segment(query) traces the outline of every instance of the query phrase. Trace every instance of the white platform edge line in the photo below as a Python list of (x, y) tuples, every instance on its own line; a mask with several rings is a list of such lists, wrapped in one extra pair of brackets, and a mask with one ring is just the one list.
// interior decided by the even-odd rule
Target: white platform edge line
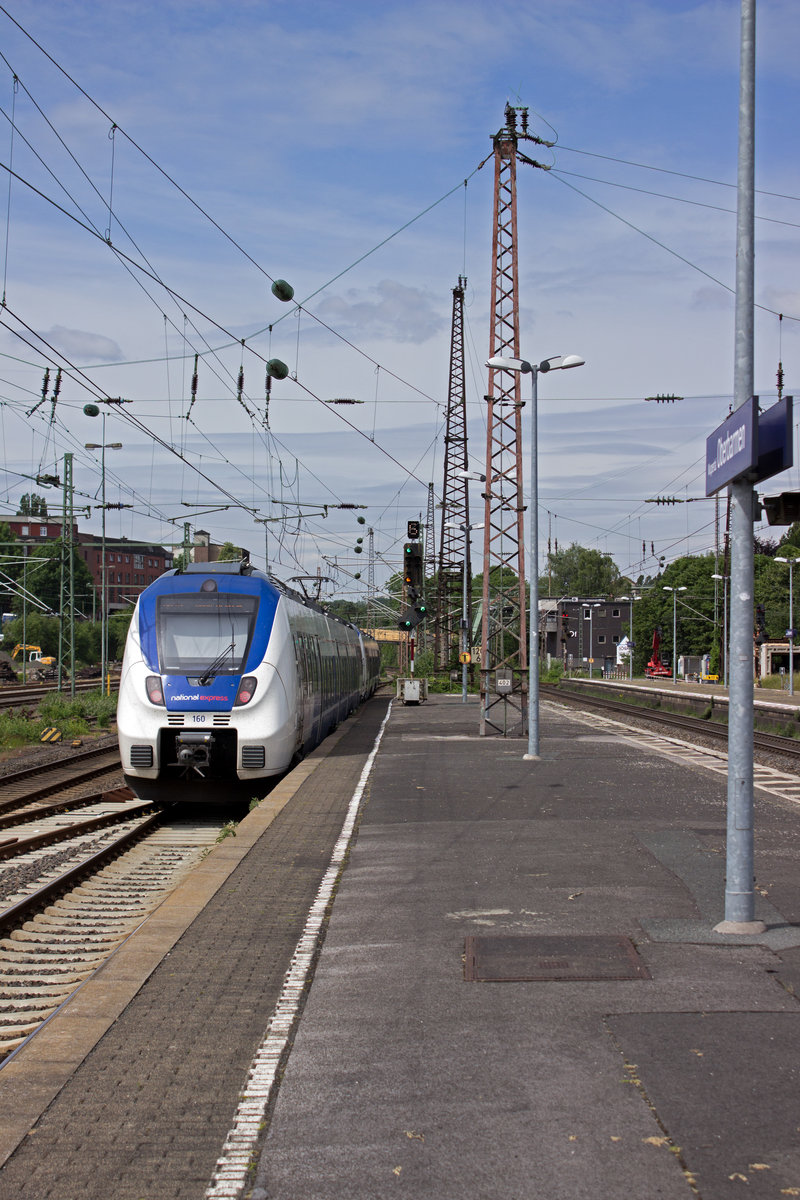
[(364, 791), (392, 710), (391, 701), (349, 804), (341, 832), (333, 850), (329, 866), (324, 876), (286, 974), (279, 998), (263, 1039), (253, 1058), (233, 1122), (205, 1194), (205, 1200), (229, 1200), (239, 1196), (249, 1181), (248, 1177), (263, 1118), (274, 1090), (277, 1071), (299, 1008), (326, 911), (351, 839)]

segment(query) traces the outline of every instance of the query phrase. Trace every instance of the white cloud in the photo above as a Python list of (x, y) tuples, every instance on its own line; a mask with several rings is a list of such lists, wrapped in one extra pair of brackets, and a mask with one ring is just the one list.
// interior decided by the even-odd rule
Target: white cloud
[(361, 339), (370, 338), (420, 344), (429, 340), (446, 326), (432, 295), (423, 289), (410, 287), (393, 280), (384, 280), (366, 291), (353, 287), (341, 295), (325, 297), (319, 304), (316, 310), (320, 318), (347, 336)]
[(72, 361), (78, 364), (100, 362), (122, 362), (125, 356), (118, 343), (111, 338), (95, 333), (55, 325), (50, 329), (41, 333), (42, 339)]

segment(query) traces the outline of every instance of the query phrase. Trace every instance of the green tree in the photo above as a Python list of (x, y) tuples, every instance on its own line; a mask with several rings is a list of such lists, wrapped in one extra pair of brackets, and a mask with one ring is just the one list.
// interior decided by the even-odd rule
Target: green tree
[(672, 662), (673, 650), (673, 615), (677, 629), (678, 656), (713, 654), (722, 636), (723, 594), (721, 588), (716, 590), (717, 602), (715, 610), (715, 558), (713, 554), (699, 556), (686, 556), (676, 560), (641, 593), (641, 599), (634, 603), (634, 674), (642, 674), (652, 652), (654, 632), (659, 629), (660, 652)]
[(241, 548), (233, 545), (230, 541), (226, 541), (221, 547), (218, 557), (218, 561), (239, 561), (242, 556)]
[[(41, 647), (43, 656), (58, 656), (59, 622), (57, 618), (38, 611), (29, 611), (25, 623), (25, 636), (23, 640), (23, 617), (17, 617), (6, 623), (4, 630), (3, 649), (10, 654), (16, 644), (37, 645)], [(21, 666), (22, 658), (18, 655), (16, 662)]]
[(35, 493), (25, 493), (21, 498), (18, 510), (17, 515), (34, 516), (44, 520), (48, 517), (48, 508), (45, 498)]
[(539, 595), (591, 597), (607, 596), (612, 597), (625, 593), (631, 586), (630, 581), (622, 576), (611, 556), (573, 543), (569, 548), (552, 552), (547, 555), (548, 571), (539, 579)]
[[(61, 591), (61, 538), (36, 547), (28, 557), (26, 575), (27, 588), (54, 613), (59, 612)], [(73, 577), (77, 611), (91, 615), (94, 588), (91, 571), (73, 546)], [(14, 598), (13, 611), (22, 612), (23, 601), (21, 595)]]
[(108, 619), (108, 650), (109, 658), (113, 661), (121, 661), (124, 653), (125, 644), (129, 628), (134, 612), (134, 607), (123, 611), (113, 613)]

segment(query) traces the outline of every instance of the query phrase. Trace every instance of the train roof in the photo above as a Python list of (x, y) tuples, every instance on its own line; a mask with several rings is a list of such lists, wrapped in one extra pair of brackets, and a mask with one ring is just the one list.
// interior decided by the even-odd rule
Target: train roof
[(209, 562), (205, 563), (191, 562), (164, 573), (161, 577), (189, 575), (207, 575), (254, 576), (267, 582), (280, 593), (300, 604), (323, 615), (328, 619), (363, 633), (353, 622), (347, 621), (326, 609), (321, 605), (307, 596), (290, 588), (282, 582), (271, 577), (264, 572), (253, 567), (248, 559)]

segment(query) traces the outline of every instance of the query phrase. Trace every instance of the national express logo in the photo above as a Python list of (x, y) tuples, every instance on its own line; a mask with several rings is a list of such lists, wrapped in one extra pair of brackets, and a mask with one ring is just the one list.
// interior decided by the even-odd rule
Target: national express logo
[(226, 696), (221, 696), (203, 695), (198, 693), (196, 694), (181, 694), (173, 695), (169, 698), (174, 702), (199, 701), (208, 701), (225, 702), (230, 698)]

